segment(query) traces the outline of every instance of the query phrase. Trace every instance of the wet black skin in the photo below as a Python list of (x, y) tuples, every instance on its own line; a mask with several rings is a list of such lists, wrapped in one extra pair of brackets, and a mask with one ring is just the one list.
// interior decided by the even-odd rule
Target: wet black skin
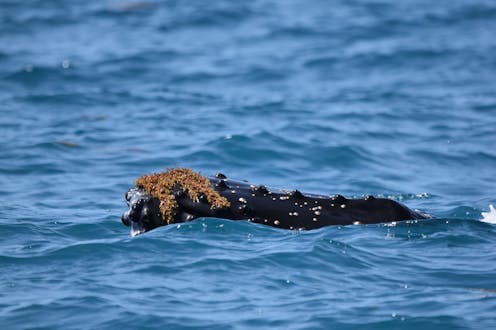
[[(400, 203), (389, 199), (368, 196), (362, 199), (348, 199), (340, 195), (331, 197), (304, 193), (298, 191), (270, 190), (264, 186), (256, 186), (243, 182), (228, 179), (222, 174), (218, 174), (214, 177), (209, 177), (212, 187), (222, 196), (228, 199), (231, 205), (228, 209), (212, 209), (203, 195), (198, 202), (191, 200), (181, 187), (177, 186), (173, 192), (179, 207), (176, 215), (169, 223), (180, 223), (190, 221), (200, 217), (212, 217), (236, 220), (244, 220), (286, 229), (303, 229), (308, 230), (333, 225), (369, 224), (416, 219), (428, 219), (429, 215), (412, 210)], [(142, 189), (132, 188), (126, 194), (126, 199), (130, 208), (122, 215), (122, 222), (127, 226), (131, 226), (133, 235), (139, 234), (167, 224), (162, 218), (159, 208), (160, 201)]]

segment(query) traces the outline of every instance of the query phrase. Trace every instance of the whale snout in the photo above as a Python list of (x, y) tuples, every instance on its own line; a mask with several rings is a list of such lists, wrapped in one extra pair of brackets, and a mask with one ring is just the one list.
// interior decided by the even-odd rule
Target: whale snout
[(126, 211), (125, 214), (124, 212), (121, 218), (122, 223), (126, 226), (131, 226), (131, 222), (127, 213)]

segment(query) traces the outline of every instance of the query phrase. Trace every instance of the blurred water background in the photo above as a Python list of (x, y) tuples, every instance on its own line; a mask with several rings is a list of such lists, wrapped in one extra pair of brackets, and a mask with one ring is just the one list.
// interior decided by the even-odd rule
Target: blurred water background
[[(0, 321), (2, 329), (412, 329), (495, 329), (496, 325), (496, 225), (479, 221), (496, 199), (496, 1), (357, 0), (141, 1), (0, 0)], [(177, 166), (190, 167), (208, 176), (220, 171), (232, 178), (307, 192), (361, 197), (366, 194), (386, 196), (435, 215), (437, 220), (361, 226), (324, 228), (307, 232), (286, 231), (249, 223), (205, 218), (187, 225), (164, 227), (133, 239), (119, 220), (126, 207), (123, 195), (139, 175)]]

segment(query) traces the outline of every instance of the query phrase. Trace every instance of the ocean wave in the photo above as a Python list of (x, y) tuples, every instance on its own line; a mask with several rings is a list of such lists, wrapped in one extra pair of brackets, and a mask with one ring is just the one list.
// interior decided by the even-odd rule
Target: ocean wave
[[(492, 328), (494, 324), (496, 256), (494, 250), (494, 183), (494, 96), (495, 5), (490, 1), (455, 2), (409, 1), (389, 3), (373, 1), (337, 1), (331, 5), (320, 0), (280, 2), (264, 0), (241, 4), (228, 1), (211, 3), (175, 1), (17, 1), (2, 1), (0, 13), (0, 114), (0, 236), (0, 316), (3, 328), (116, 329), (120, 328), (219, 329), (285, 328), (300, 329)], [(126, 208), (124, 194), (140, 175), (173, 167), (190, 167), (208, 176), (221, 171), (231, 178), (277, 188), (298, 189), (303, 192), (361, 198), (368, 194), (390, 198), (432, 215), (434, 219), (351, 226), (333, 226), (310, 231), (289, 231), (244, 221), (202, 218), (194, 222), (165, 226), (133, 238), (119, 219)]]

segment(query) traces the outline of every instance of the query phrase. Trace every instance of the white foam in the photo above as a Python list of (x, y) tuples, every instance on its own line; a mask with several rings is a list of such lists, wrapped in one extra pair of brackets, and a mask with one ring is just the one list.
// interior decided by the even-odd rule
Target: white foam
[(482, 217), (481, 221), (489, 223), (496, 224), (496, 210), (492, 204), (490, 204), (489, 207), (489, 212), (482, 212), (483, 219)]

